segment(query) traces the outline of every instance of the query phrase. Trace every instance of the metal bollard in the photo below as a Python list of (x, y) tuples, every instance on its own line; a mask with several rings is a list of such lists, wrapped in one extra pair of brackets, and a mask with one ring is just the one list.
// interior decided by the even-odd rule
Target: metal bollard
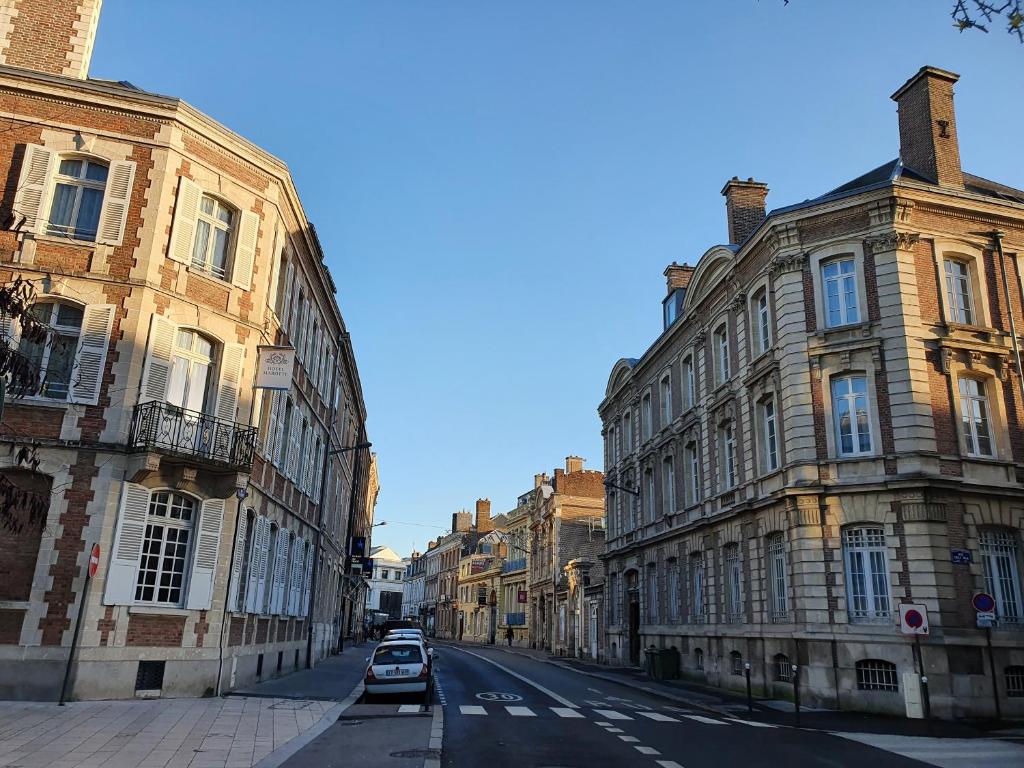
[(799, 682), (799, 666), (796, 664), (792, 664), (791, 668), (793, 675), (794, 696), (795, 712), (795, 726), (799, 728), (800, 726), (800, 705)]
[(751, 676), (751, 663), (746, 661), (744, 665), (745, 671), (747, 698), (748, 714), (753, 714), (752, 699)]

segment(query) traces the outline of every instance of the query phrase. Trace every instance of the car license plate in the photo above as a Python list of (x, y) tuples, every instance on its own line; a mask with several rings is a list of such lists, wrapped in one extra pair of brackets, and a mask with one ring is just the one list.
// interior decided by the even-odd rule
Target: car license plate
[(398, 668), (394, 669), (388, 670), (385, 671), (385, 676), (405, 676), (409, 675), (409, 670)]

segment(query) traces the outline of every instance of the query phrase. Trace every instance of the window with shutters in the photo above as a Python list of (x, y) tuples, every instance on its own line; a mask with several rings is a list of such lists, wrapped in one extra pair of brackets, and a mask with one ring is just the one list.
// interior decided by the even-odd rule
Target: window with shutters
[(200, 199), (195, 228), (195, 234), (191, 257), (193, 266), (223, 279), (229, 273), (233, 231), (235, 222), (235, 211), (219, 200), (209, 195), (204, 195)]
[(170, 491), (159, 491), (151, 494), (146, 522), (141, 558), (137, 574), (135, 602), (174, 606), (181, 606), (183, 602), (187, 569), (190, 559), (193, 531), (198, 511), (196, 502), (189, 497)]
[(39, 396), (59, 400), (67, 400), (70, 392), (83, 320), (83, 308), (63, 303), (40, 302), (32, 306), (30, 312), (38, 321), (51, 328), (44, 341), (40, 342), (25, 338), (20, 339), (19, 351), (38, 371), (41, 384)]
[(275, 575), (277, 571), (277, 560), (279, 545), (279, 537), (280, 527), (275, 523), (270, 523), (266, 554), (267, 559), (266, 578), (266, 586), (263, 593), (259, 612), (263, 614), (271, 613), (272, 609)]
[(283, 470), (286, 470), (287, 464), (287, 458), (289, 454), (289, 443), (292, 436), (294, 413), (294, 408), (290, 397), (286, 397), (283, 409), (283, 414), (278, 437), (279, 444), (276, 464)]
[(77, 240), (96, 241), (109, 170), (108, 164), (91, 159), (72, 157), (63, 157), (58, 160), (58, 166), (54, 177), (52, 194), (45, 232), (49, 234), (64, 236)]
[(253, 559), (254, 541), (256, 534), (256, 512), (250, 508), (246, 513), (245, 521), (246, 529), (246, 534), (240, 570), (239, 583), (236, 594), (236, 599), (233, 607), (236, 612), (243, 612), (249, 597), (249, 581), (247, 576), (251, 569), (251, 564)]
[(167, 393), (167, 403), (196, 412), (206, 412), (212, 405), (209, 393), (214, 353), (214, 343), (196, 331), (179, 327), (176, 333), (172, 358), (172, 363)]

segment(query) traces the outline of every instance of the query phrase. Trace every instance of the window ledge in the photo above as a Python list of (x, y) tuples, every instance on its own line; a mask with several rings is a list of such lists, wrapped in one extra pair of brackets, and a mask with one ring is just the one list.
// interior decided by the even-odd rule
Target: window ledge
[(169, 606), (133, 605), (128, 608), (129, 614), (152, 615), (189, 616), (197, 613), (198, 609), (194, 609), (177, 608)]
[(7, 405), (28, 405), (40, 407), (50, 407), (56, 409), (66, 409), (69, 404), (69, 400), (61, 400), (37, 396), (27, 396), (20, 398), (12, 398), (7, 401)]
[(184, 265), (186, 273), (190, 275), (196, 275), (221, 285), (229, 290), (235, 287), (226, 277), (219, 277), (213, 273), (191, 264)]
[(0, 610), (28, 610), (31, 606), (31, 601), (5, 600), (0, 600)]
[(80, 240), (67, 236), (48, 234), (32, 234), (32, 239), (37, 242), (41, 242), (79, 248), (94, 249), (100, 245), (96, 240)]

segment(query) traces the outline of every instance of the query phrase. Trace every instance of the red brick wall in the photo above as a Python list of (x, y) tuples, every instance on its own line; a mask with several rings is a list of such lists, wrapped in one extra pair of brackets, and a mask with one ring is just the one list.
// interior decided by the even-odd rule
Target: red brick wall
[(229, 646), (240, 646), (242, 643), (244, 626), (245, 622), (243, 617), (231, 617), (229, 628), (228, 642)]
[(185, 292), (186, 296), (198, 302), (218, 309), (223, 311), (227, 311), (230, 294), (229, 289), (201, 276), (196, 272), (189, 272)]
[(935, 324), (941, 322), (941, 317), (935, 261), (933, 255), (931, 242), (925, 241), (918, 241), (913, 248), (919, 298), (920, 315), (923, 322)]
[(23, 523), (20, 531), (3, 530), (0, 536), (0, 600), (24, 601), (29, 599), (44, 525), (44, 521), (39, 521), (38, 525), (28, 524), (27, 513), (19, 513)]
[(925, 353), (928, 370), (932, 412), (938, 453), (946, 455), (958, 455), (960, 451), (959, 446), (959, 439), (955, 417), (955, 411), (949, 391), (949, 378), (941, 371), (939, 351), (930, 350)]
[(79, 0), (20, 0), (17, 5), (17, 13), (13, 21), (13, 28), (8, 37), (10, 44), (6, 52), (6, 64), (56, 75), (62, 75), (68, 63), (68, 55), (72, 49), (72, 40), (77, 36), (73, 24), (79, 20), (78, 8)]
[(146, 615), (134, 614), (129, 617), (126, 645), (131, 646), (147, 646), (180, 647), (182, 643), (186, 617), (179, 616)]
[(3, 419), (0, 423), (0, 434), (7, 436), (22, 437), (30, 437), (34, 439), (59, 439), (65, 410), (64, 408), (50, 408), (35, 406), (27, 406), (10, 403), (4, 407)]
[(14, 610), (0, 609), (0, 644), (9, 645), (16, 645), (19, 643), (21, 630), (24, 616), (24, 611), (20, 610)]
[(56, 268), (62, 272), (77, 271), (83, 272), (89, 269), (92, 251), (91, 247), (58, 244), (46, 241), (38, 241), (33, 265), (42, 269)]
[(605, 494), (603, 473), (591, 470), (586, 470), (567, 474), (555, 475), (555, 491), (560, 494), (592, 498), (604, 498)]

